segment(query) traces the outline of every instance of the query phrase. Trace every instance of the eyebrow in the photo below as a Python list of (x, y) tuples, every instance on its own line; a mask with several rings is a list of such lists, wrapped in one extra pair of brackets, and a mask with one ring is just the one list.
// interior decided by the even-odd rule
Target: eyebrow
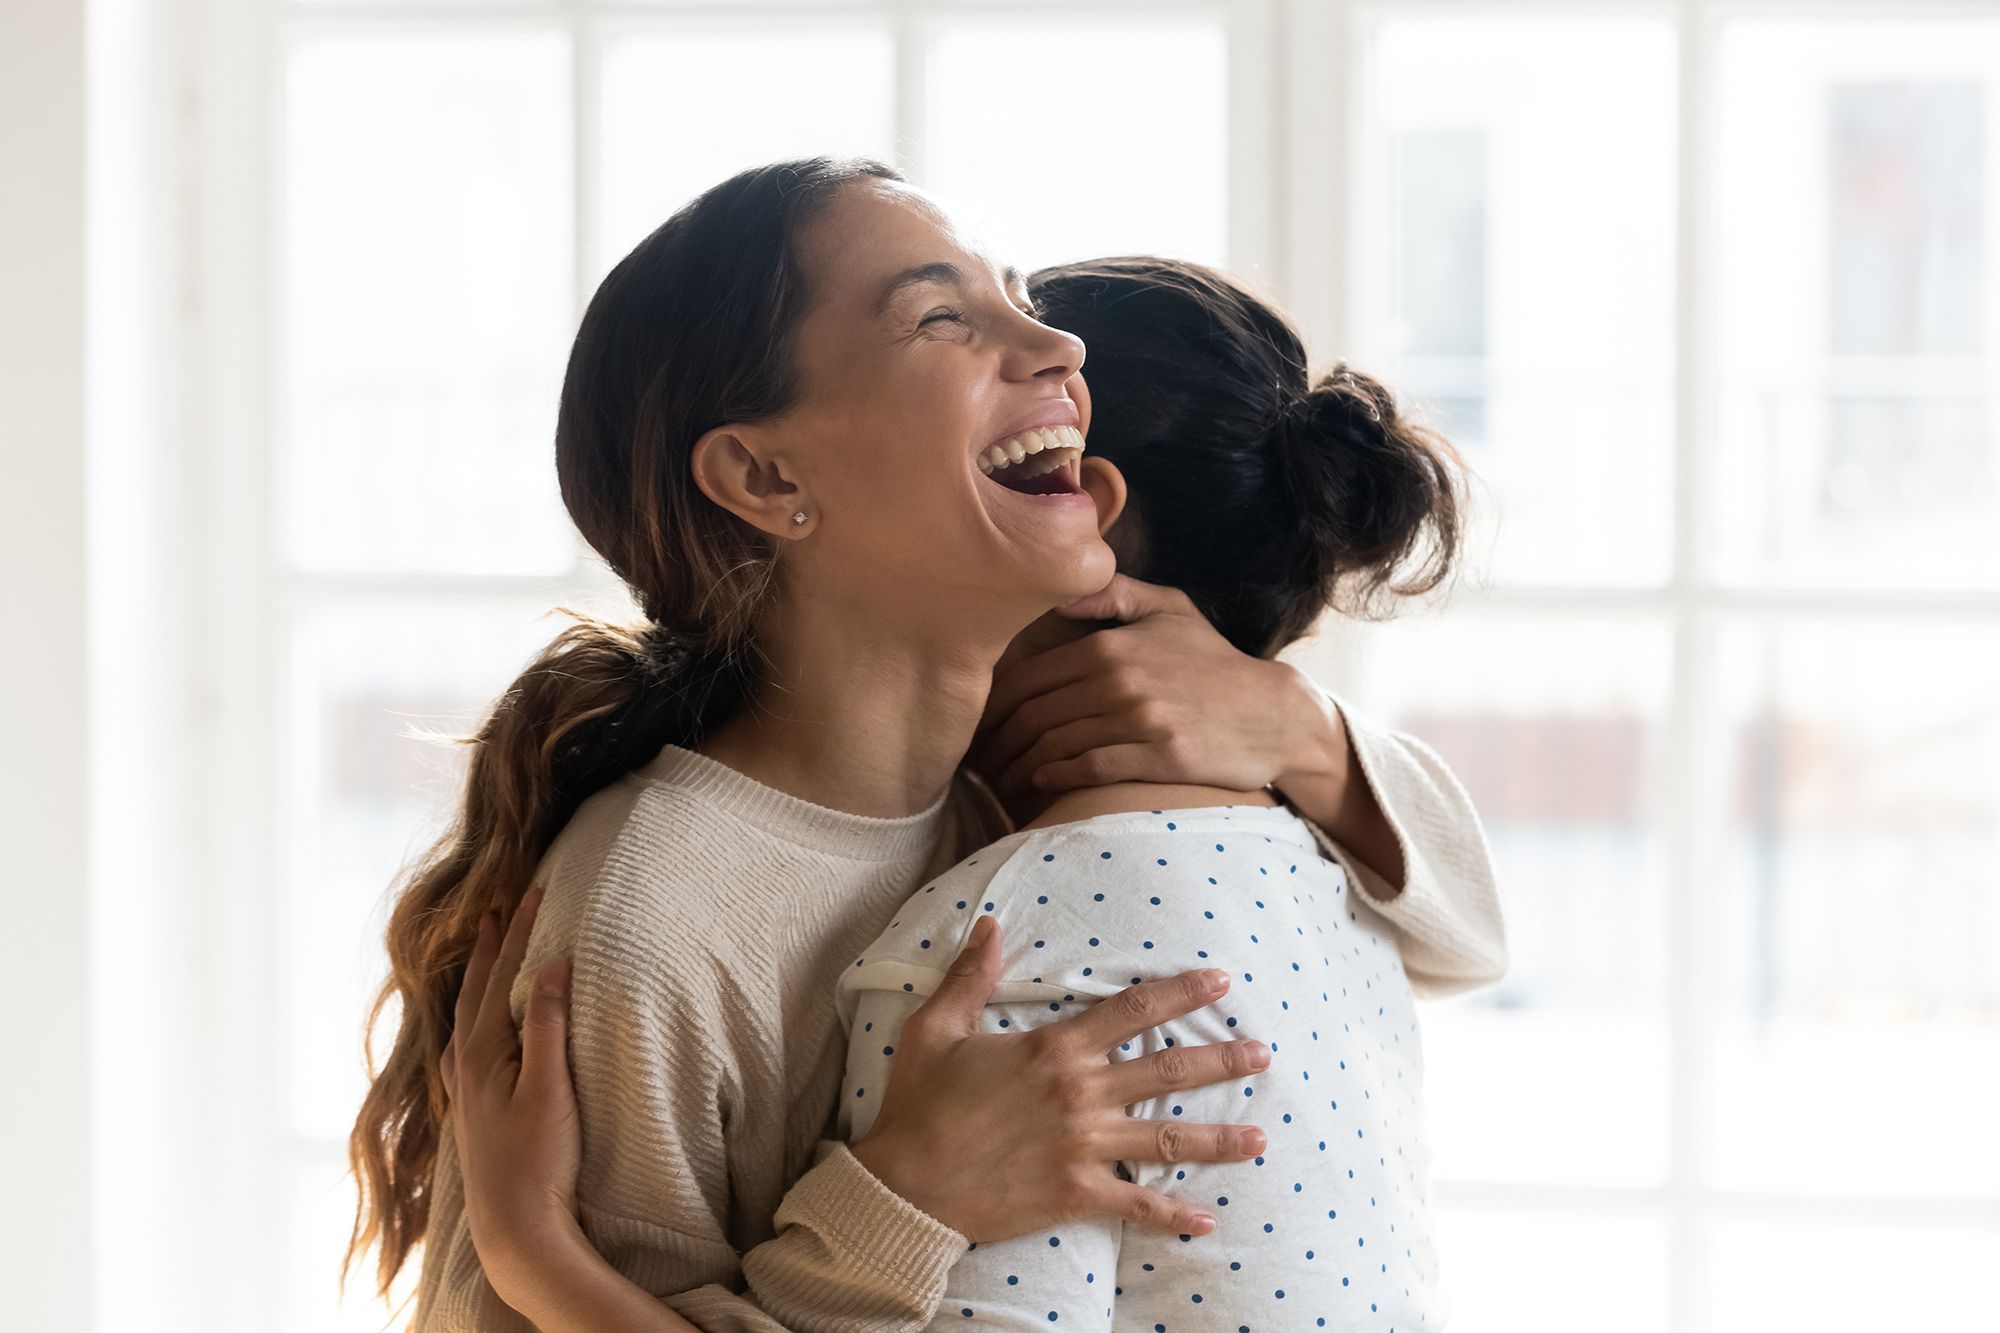
[[(964, 274), (955, 264), (945, 261), (937, 261), (911, 267), (892, 277), (877, 300), (877, 315), (885, 314), (896, 297), (910, 287), (930, 284), (964, 286)], [(1009, 290), (1018, 284), (1025, 285), (1025, 276), (1017, 266), (1007, 265), (1002, 274), (1002, 285)]]

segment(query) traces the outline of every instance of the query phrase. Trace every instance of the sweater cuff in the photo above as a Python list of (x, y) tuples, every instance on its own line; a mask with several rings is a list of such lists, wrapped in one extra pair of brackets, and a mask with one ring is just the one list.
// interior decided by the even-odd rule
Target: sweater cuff
[(1340, 864), (1352, 889), (1393, 924), (1423, 936), (1451, 932), (1450, 909), (1426, 849), (1412, 837), (1407, 824), (1412, 808), (1423, 805), (1424, 778), (1393, 736), (1376, 730), (1365, 718), (1358, 718), (1337, 694), (1323, 686), (1322, 691), (1338, 712), (1357, 759), (1358, 771), (1353, 777), (1368, 784), (1398, 845), (1404, 864), (1403, 883), (1397, 886), (1345, 846), (1336, 842), (1324, 828), (1301, 815), (1327, 858)]
[(1380, 740), (1366, 721), (1358, 721), (1342, 700), (1330, 690), (1322, 690), (1341, 717), (1343, 729), (1352, 746), (1359, 772), (1353, 775), (1368, 786), (1395, 839), (1403, 860), (1404, 882), (1400, 886), (1350, 854), (1345, 861), (1358, 890), (1375, 906), (1384, 906), (1406, 896), (1409, 890), (1422, 884), (1427, 870), (1421, 853), (1409, 835), (1398, 812), (1398, 795), (1388, 777), (1395, 761), (1380, 751)]
[(1316, 686), (1340, 718), (1344, 742), (1350, 744), (1356, 762), (1349, 779), (1367, 784), (1402, 854), (1405, 881), (1400, 887), (1359, 859), (1350, 849), (1336, 842), (1323, 826), (1306, 815), (1275, 787), (1269, 789), (1308, 827), (1325, 857), (1341, 865), (1353, 887), (1378, 909), (1410, 900), (1409, 889), (1418, 884), (1424, 875), (1422, 860), (1398, 814), (1396, 792), (1391, 776), (1395, 758), (1385, 758), (1378, 746), (1382, 743), (1365, 721), (1358, 721), (1336, 693), (1322, 685)]
[(853, 1268), (871, 1272), (904, 1293), (912, 1304), (931, 1307), (942, 1297), (950, 1268), (970, 1248), (967, 1238), (894, 1192), (854, 1156), (845, 1141), (822, 1139), (815, 1152), (815, 1164), (790, 1188), (773, 1220), (780, 1234), (790, 1225), (803, 1225), (818, 1235)]

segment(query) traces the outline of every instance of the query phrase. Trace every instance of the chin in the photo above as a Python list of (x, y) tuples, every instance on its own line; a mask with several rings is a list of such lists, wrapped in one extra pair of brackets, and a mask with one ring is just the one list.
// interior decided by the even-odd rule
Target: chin
[[(1031, 550), (1015, 549), (1001, 567), (1006, 570), (997, 584), (981, 578), (994, 607), (1007, 606), (1009, 618), (1022, 626), (1063, 604), (1104, 589), (1116, 571), (1116, 559), (1109, 545), (1092, 533), (1069, 542), (1043, 544)], [(983, 567), (989, 570), (997, 567), (990, 563)]]
[(1110, 546), (1099, 536), (1071, 554), (1071, 558), (1062, 566), (1051, 590), (1058, 603), (1093, 594), (1107, 586), (1116, 572), (1116, 558)]

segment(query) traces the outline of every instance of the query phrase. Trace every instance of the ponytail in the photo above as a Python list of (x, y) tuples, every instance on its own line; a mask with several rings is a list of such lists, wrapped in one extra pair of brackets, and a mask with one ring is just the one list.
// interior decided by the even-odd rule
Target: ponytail
[(690, 747), (737, 707), (747, 680), (741, 653), (717, 650), (657, 625), (629, 629), (573, 611), (573, 620), (504, 691), (474, 735), (456, 739), (471, 750), (458, 816), (414, 868), (397, 895), (387, 932), (390, 971), (366, 1017), (370, 1036), (392, 999), (400, 1000), (400, 1028), (385, 1064), (376, 1070), (349, 1139), (348, 1158), (361, 1194), (342, 1271), (343, 1285), (355, 1255), (379, 1243), (378, 1291), (385, 1295), (412, 1248), (427, 1231), (439, 1129), (448, 1113), (438, 1063), (451, 1032), (454, 1004), (481, 917), (495, 908), (510, 916), (558, 832), (586, 798), (648, 762), (669, 742)]
[(507, 688), (473, 737), (462, 802), (452, 825), (403, 880), (387, 927), (389, 974), (366, 1017), (370, 1036), (393, 998), (400, 1000), (400, 1026), (388, 1056), (372, 1080), (349, 1139), (349, 1158), (360, 1194), (341, 1279), (369, 1244), (379, 1245), (378, 1290), (383, 1297), (429, 1226), (433, 1174), (446, 1110), (438, 1064), (451, 1033), (455, 998), (484, 913), (514, 907), (561, 828), (589, 796), (649, 761), (669, 742), (689, 747), (735, 711), (765, 666), (753, 631), (775, 581), (776, 548), (764, 535), (705, 497), (691, 479), (694, 441), (717, 425), (765, 420), (789, 410), (801, 392), (790, 343), (806, 308), (806, 283), (795, 245), (799, 232), (836, 193), (854, 181), (903, 179), (892, 168), (864, 159), (811, 158), (752, 168), (716, 185), (678, 211), (614, 266), (591, 298), (572, 347), (556, 415), (556, 466), (564, 504), (585, 539), (636, 596), (649, 623), (636, 630), (580, 615)]

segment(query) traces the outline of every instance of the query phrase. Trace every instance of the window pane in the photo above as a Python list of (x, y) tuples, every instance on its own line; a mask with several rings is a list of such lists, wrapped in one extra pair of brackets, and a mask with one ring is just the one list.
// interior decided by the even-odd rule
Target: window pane
[(1992, 1275), (2000, 1261), (2000, 1232), (1991, 1230), (1747, 1221), (1721, 1224), (1714, 1233), (1709, 1262), (1714, 1286), (1708, 1327), (1715, 1333), (1767, 1333), (1774, 1329), (1811, 1329), (1818, 1333), (1875, 1333), (1887, 1329), (1974, 1328), (1991, 1323)]
[(894, 165), (894, 49), (883, 26), (811, 27), (789, 24), (782, 28), (692, 29), (619, 36), (607, 45), (602, 70), (602, 204), (598, 259), (604, 272), (688, 199), (740, 170), (772, 161), (823, 154), (872, 156)]
[(1996, 288), (1991, 280), (2000, 210), (1993, 208), (1996, 98), (2000, 98), (2000, 24), (1761, 22), (1727, 25), (1720, 68), (1719, 207), (1722, 399), (1716, 493), (1722, 575), (1735, 579), (1838, 584), (1992, 585), (2000, 581), (2000, 464), (1996, 464)]
[(575, 561), (575, 536), (559, 501), (550, 440), (571, 323), (572, 278), (567, 47), (559, 33), (516, 32), (314, 38), (294, 48), (289, 67), (284, 223), (285, 343), (284, 449), (278, 461), (283, 546), (294, 564), (315, 569), (558, 572)]
[(1670, 26), (1654, 20), (1425, 18), (1384, 20), (1370, 46), (1356, 232), (1357, 361), (1427, 408), (1430, 420), (1456, 439), (1486, 486), (1475, 550), (1492, 549), (1491, 570), (1499, 580), (1571, 584), (1660, 582), (1669, 564), (1675, 230), (1675, 43)]
[(1715, 1138), (1717, 1184), (1732, 1188), (1994, 1195), (2000, 1189), (2000, 942), (2000, 631), (1989, 627), (1743, 624), (1724, 636), (1718, 665), (1732, 749), (1722, 901), (1735, 908), (1724, 935), (1728, 1008), (1720, 1038)]
[[(926, 100), (926, 182), (1001, 260), (1029, 269), (1055, 262), (1116, 254), (1155, 253), (1219, 265), (1227, 259), (1226, 38), (1219, 21), (1147, 19), (1143, 22), (950, 23), (931, 42)], [(995, 115), (995, 92), (1013, 112)]]
[[(1667, 1233), (1663, 1224), (1623, 1217), (1548, 1215), (1523, 1210), (1441, 1203), (1437, 1208), (1443, 1279), (1451, 1302), (1450, 1333), (1593, 1333), (1614, 1325), (1623, 1333), (1667, 1333)], [(1553, 1256), (1560, 1256), (1561, 1280), (1550, 1280)]]
[[(285, 730), (287, 754), (286, 820), (281, 841), (288, 887), (281, 916), (281, 1024), (289, 1128), (308, 1138), (344, 1138), (365, 1088), (360, 1043), (366, 1002), (386, 972), (382, 935), (399, 866), (423, 852), (450, 817), (460, 792), (464, 748), (411, 736), (414, 729), (467, 735), (526, 662), (568, 622), (542, 602), (492, 598), (449, 603), (417, 601), (331, 607), (305, 616), (294, 636)], [(382, 1040), (394, 1037), (392, 1012)]]
[(1313, 664), (1314, 642), (1303, 644), (1296, 659), (1379, 724), (1412, 733), (1441, 756), (1472, 797), (1496, 861), (1513, 958), (1510, 976), (1482, 994), (1425, 1006), (1422, 1016), (1428, 1111), (1438, 1179), (1645, 1185), (1664, 1178), (1667, 1146), (1664, 902), (1657, 751), (1667, 696), (1668, 638), (1659, 626), (1644, 622), (1506, 619), (1456, 613), (1448, 623), (1429, 617), (1370, 627), (1340, 626), (1365, 644), (1364, 672), (1350, 683)]

